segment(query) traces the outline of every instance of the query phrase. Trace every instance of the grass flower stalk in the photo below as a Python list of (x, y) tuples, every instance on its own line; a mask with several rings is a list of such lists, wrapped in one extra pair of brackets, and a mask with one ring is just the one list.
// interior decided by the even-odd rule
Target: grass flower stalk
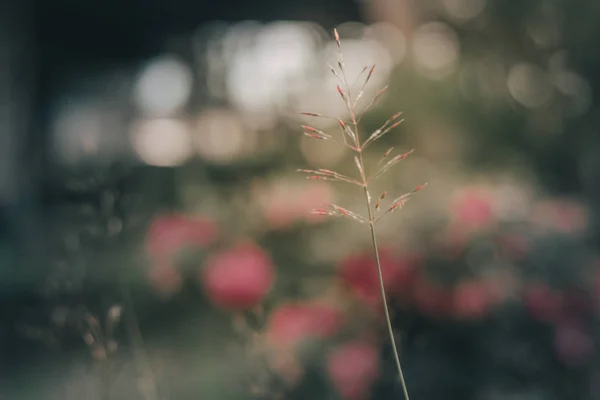
[[(359, 124), (360, 120), (357, 116), (357, 106), (364, 95), (364, 90), (375, 70), (375, 65), (365, 67), (357, 78), (357, 82), (367, 73), (359, 89), (355, 92), (354, 85), (349, 85), (342, 55), (340, 38), (338, 32), (334, 29), (334, 35), (338, 50), (338, 57), (337, 68), (330, 66), (331, 71), (339, 82), (336, 88), (349, 113), (350, 121), (309, 112), (301, 112), (304, 116), (337, 120), (341, 133), (341, 141), (333, 135), (306, 125), (302, 126), (306, 135), (312, 138), (320, 140), (333, 140), (350, 149), (354, 154), (354, 162), (359, 174), (358, 179), (346, 176), (333, 171), (322, 169), (313, 170), (301, 169), (297, 171), (307, 174), (307, 179), (336, 181), (347, 183), (362, 187), (368, 215), (364, 216), (335, 204), (329, 204), (327, 208), (312, 210), (316, 214), (337, 217), (347, 217), (360, 223), (368, 224), (375, 260), (383, 309), (397, 371), (404, 395), (405, 400), (409, 400), (409, 396), (406, 381), (400, 360), (388, 305), (377, 240), (376, 225), (380, 218), (404, 206), (414, 193), (425, 187), (424, 183), (413, 190), (396, 198), (385, 209), (381, 207), (387, 192), (383, 192), (379, 197), (375, 205), (372, 204), (372, 196), (368, 186), (370, 182), (384, 175), (392, 168), (411, 154), (413, 150), (394, 156), (387, 161), (394, 148), (388, 149), (383, 155), (372, 174), (367, 174), (363, 154), (366, 148), (398, 126), (402, 121), (400, 112), (393, 115), (379, 128), (373, 132), (362, 142), (359, 130)], [(376, 94), (366, 106), (364, 112), (368, 111), (381, 97), (386, 90), (387, 86)]]

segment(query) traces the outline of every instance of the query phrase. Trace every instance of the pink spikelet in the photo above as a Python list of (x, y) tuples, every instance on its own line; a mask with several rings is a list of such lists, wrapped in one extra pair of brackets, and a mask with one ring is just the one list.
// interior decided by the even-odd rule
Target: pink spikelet
[[(358, 177), (347, 176), (328, 169), (301, 169), (297, 171), (307, 174), (307, 180), (322, 180), (349, 183), (359, 186), (364, 194), (367, 212), (366, 216), (361, 215), (349, 209), (336, 204), (330, 204), (323, 208), (314, 209), (312, 213), (318, 215), (347, 218), (368, 225), (376, 263), (378, 279), (380, 283), (380, 293), (393, 354), (404, 395), (404, 399), (409, 400), (408, 392), (396, 346), (396, 341), (387, 304), (386, 291), (384, 284), (382, 268), (377, 242), (375, 225), (382, 216), (404, 207), (412, 196), (426, 186), (426, 184), (418, 186), (410, 192), (395, 198), (382, 214), (382, 203), (387, 195), (387, 191), (383, 191), (373, 206), (369, 186), (370, 180), (380, 178), (393, 167), (412, 154), (413, 150), (389, 158), (394, 148), (388, 148), (380, 159), (371, 175), (367, 176), (363, 155), (364, 150), (370, 145), (380, 139), (400, 125), (403, 121), (401, 112), (397, 112), (385, 121), (379, 128), (363, 138), (359, 131), (360, 118), (357, 118), (357, 104), (364, 94), (364, 89), (371, 79), (375, 70), (375, 65), (364, 67), (355, 79), (353, 85), (348, 82), (342, 55), (340, 37), (338, 31), (334, 29), (333, 33), (338, 50), (337, 69), (329, 66), (331, 71), (340, 83), (336, 85), (336, 90), (344, 102), (348, 112), (350, 123), (339, 117), (327, 117), (317, 113), (303, 112), (303, 116), (326, 118), (336, 120), (339, 127), (342, 141), (338, 141), (334, 136), (309, 126), (303, 126), (305, 135), (318, 139), (330, 139), (345, 146), (354, 151), (353, 158)], [(362, 116), (380, 99), (387, 90), (388, 85), (379, 90), (362, 111)], [(361, 81), (358, 91), (354, 86)]]

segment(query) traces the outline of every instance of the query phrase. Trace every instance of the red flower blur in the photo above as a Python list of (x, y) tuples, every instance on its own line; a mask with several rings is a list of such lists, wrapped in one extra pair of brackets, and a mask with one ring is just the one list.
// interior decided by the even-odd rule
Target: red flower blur
[(502, 257), (510, 261), (519, 261), (523, 260), (526, 256), (529, 250), (529, 245), (528, 240), (525, 236), (517, 234), (504, 234), (496, 236), (496, 244), (497, 244)]
[(317, 223), (326, 219), (323, 215), (311, 214), (311, 210), (333, 202), (333, 193), (330, 185), (324, 182), (294, 182), (287, 180), (282, 180), (271, 183), (268, 188), (261, 185), (256, 187), (256, 196), (264, 216), (269, 227), (278, 230), (288, 229), (298, 222), (303, 221), (311, 223)]
[(557, 327), (555, 334), (554, 343), (557, 354), (560, 360), (568, 366), (572, 367), (584, 364), (589, 361), (593, 357), (595, 350), (594, 340), (590, 332), (581, 324), (574, 321), (563, 321)]
[[(381, 304), (380, 286), (379, 281), (376, 261), (373, 254), (367, 253), (353, 256), (341, 261), (339, 275), (343, 283), (360, 299), (370, 305), (377, 305)], [(419, 258), (416, 256), (408, 256), (402, 259), (396, 258), (389, 249), (380, 249), (380, 261), (385, 288), (387, 293), (391, 295), (399, 295), (407, 292), (414, 280), (416, 268)]]
[(527, 288), (524, 298), (526, 308), (534, 318), (544, 321), (549, 322), (555, 321), (561, 317), (563, 313), (563, 296), (561, 292), (556, 291), (541, 283), (536, 283)]
[(148, 273), (151, 284), (161, 296), (168, 297), (181, 289), (183, 282), (181, 275), (173, 265), (169, 262), (163, 261), (152, 266)]
[(202, 271), (201, 276), (206, 295), (214, 305), (224, 309), (246, 309), (251, 308), (261, 303), (272, 287), (275, 272), (269, 255), (262, 249), (251, 243), (242, 243), (224, 251), (212, 255), (207, 259), (206, 264)]
[(343, 317), (340, 310), (326, 304), (314, 303), (292, 303), (282, 305), (273, 311), (267, 323), (265, 335), (267, 347), (269, 351), (269, 359), (271, 367), (291, 385), (296, 384), (301, 378), (304, 372), (298, 357), (299, 346), (308, 341), (328, 338), (336, 334), (343, 324)]
[(338, 332), (343, 322), (343, 317), (340, 310), (326, 304), (310, 303), (293, 303), (283, 305), (278, 308), (272, 313), (267, 326), (266, 336), (268, 344), (273, 348), (277, 350), (288, 350), (292, 349), (305, 339), (321, 339), (333, 336)]
[(150, 255), (156, 259), (165, 260), (171, 257), (177, 252), (187, 247), (196, 247), (203, 248), (214, 242), (219, 233), (218, 228), (214, 222), (208, 219), (200, 218), (188, 218), (183, 216), (173, 215), (164, 215), (155, 218), (149, 228), (147, 235), (147, 248)]
[(546, 200), (538, 202), (534, 207), (531, 216), (531, 221), (535, 224), (543, 228), (560, 232), (574, 234), (578, 234), (585, 231), (588, 225), (589, 212), (585, 205), (573, 200), (566, 200), (556, 199), (554, 200)]
[(333, 350), (328, 356), (327, 361), (327, 371), (333, 385), (344, 400), (360, 400), (366, 398), (372, 385), (379, 376), (379, 353), (377, 348), (369, 342), (350, 342), (342, 345)]
[(467, 281), (459, 284), (454, 288), (453, 299), (454, 314), (459, 317), (464, 318), (471, 318), (473, 319), (480, 318), (486, 315), (492, 305), (493, 300), (492, 295), (488, 287), (484, 282), (472, 281)]
[(455, 224), (467, 230), (480, 230), (494, 223), (495, 217), (491, 195), (482, 189), (474, 188), (469, 188), (459, 193), (454, 200), (454, 213), (453, 217)]
[(452, 293), (450, 290), (431, 282), (424, 276), (420, 276), (417, 280), (414, 286), (413, 300), (417, 309), (425, 315), (439, 317), (447, 315), (451, 311), (452, 303)]

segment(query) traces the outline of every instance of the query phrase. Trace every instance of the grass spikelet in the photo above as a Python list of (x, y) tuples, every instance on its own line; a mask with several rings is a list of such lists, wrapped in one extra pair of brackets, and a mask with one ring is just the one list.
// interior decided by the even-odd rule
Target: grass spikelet
[[(405, 206), (409, 199), (427, 184), (421, 185), (409, 192), (394, 199), (383, 214), (375, 216), (380, 211), (387, 192), (382, 193), (373, 207), (371, 201), (372, 197), (369, 188), (369, 180), (381, 177), (393, 167), (413, 152), (412, 150), (388, 159), (394, 148), (389, 148), (383, 155), (377, 164), (378, 169), (368, 179), (362, 152), (371, 144), (382, 137), (402, 123), (401, 112), (397, 112), (384, 122), (382, 126), (373, 132), (361, 143), (361, 136), (359, 132), (359, 125), (360, 119), (356, 119), (356, 105), (363, 95), (364, 89), (375, 72), (375, 65), (363, 68), (357, 77), (355, 83), (361, 79), (367, 73), (363, 83), (353, 99), (352, 88), (348, 83), (341, 50), (341, 43), (338, 31), (334, 30), (334, 38), (338, 48), (338, 71), (329, 65), (329, 68), (340, 83), (336, 87), (350, 114), (352, 123), (346, 123), (342, 118), (330, 117), (315, 113), (303, 112), (302, 115), (313, 117), (330, 118), (337, 120), (340, 128), (343, 140), (343, 144), (357, 153), (353, 158), (359, 177), (355, 178), (343, 175), (327, 169), (299, 169), (298, 171), (307, 174), (307, 178), (313, 180), (328, 180), (354, 184), (360, 186), (363, 190), (366, 205), (367, 217), (335, 204), (331, 204), (324, 208), (312, 210), (313, 214), (335, 217), (345, 217), (364, 224), (368, 224), (376, 264), (382, 302), (387, 328), (399, 379), (401, 383), (405, 400), (410, 400), (399, 356), (392, 324), (388, 308), (375, 227), (376, 222), (383, 216)], [(332, 136), (309, 126), (303, 126), (306, 135), (320, 139), (332, 139)], [(371, 100), (363, 111), (363, 115), (381, 98), (389, 87), (385, 85)]]

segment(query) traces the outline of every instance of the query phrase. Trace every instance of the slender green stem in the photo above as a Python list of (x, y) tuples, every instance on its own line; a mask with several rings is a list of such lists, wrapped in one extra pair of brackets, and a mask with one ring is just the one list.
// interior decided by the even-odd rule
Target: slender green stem
[[(361, 146), (355, 109), (355, 104), (352, 104), (352, 95), (343, 66), (343, 62), (340, 47), (339, 60), (340, 67), (347, 93), (345, 98), (347, 107), (351, 117), (354, 130), (355, 151), (357, 151), (361, 177), (368, 213), (368, 218), (371, 238), (375, 256), (381, 297), (390, 340), (392, 345), (395, 361), (398, 373), (402, 386), (405, 400), (410, 400), (409, 397), (406, 383), (400, 361), (392, 324), (387, 303), (387, 299), (377, 243), (375, 228), (375, 219), (371, 202), (371, 197), (368, 188), (368, 180), (364, 164), (362, 147)], [(338, 46), (340, 45), (338, 33), (334, 30)], [(343, 98), (345, 96), (340, 92)]]
[[(389, 311), (383, 277), (375, 229), (375, 224), (372, 206), (371, 205), (371, 197), (368, 189), (368, 185), (366, 180), (363, 175), (363, 186), (368, 213), (370, 233), (375, 256), (379, 283), (381, 296), (387, 327), (395, 361), (405, 400), (410, 400), (404, 375), (400, 360)], [(360, 152), (359, 157), (361, 168), (364, 172), (364, 165), (362, 152)]]

